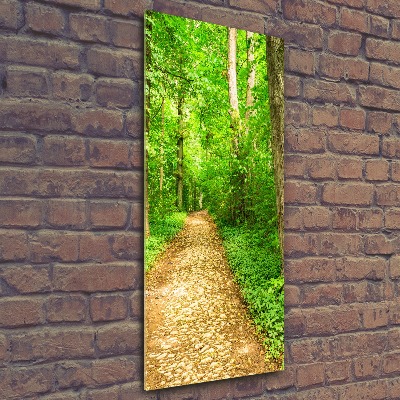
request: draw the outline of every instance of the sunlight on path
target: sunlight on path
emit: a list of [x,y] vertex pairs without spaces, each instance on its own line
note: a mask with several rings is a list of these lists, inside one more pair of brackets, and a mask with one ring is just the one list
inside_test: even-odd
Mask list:
[[233,282],[233,275],[227,263],[221,241],[211,218],[205,211],[190,214],[183,228],[150,272],[146,274],[145,307],[145,389],[149,390],[274,371],[274,367],[264,363],[265,352],[256,336],[254,328],[250,322],[237,284]]

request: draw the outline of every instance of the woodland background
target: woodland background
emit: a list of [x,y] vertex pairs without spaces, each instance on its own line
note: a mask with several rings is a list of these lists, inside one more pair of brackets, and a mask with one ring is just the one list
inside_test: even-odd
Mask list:
[[[77,0],[31,1],[1,0],[0,9],[1,108],[0,240],[0,391],[4,399],[221,399],[225,398],[276,399],[394,399],[400,396],[399,226],[400,170],[399,131],[400,109],[399,87],[400,7],[397,0],[228,0],[181,1],[165,0]],[[142,175],[143,161],[143,10],[153,9],[285,38],[285,320],[286,368],[284,372],[146,393],[142,392],[143,205]]]

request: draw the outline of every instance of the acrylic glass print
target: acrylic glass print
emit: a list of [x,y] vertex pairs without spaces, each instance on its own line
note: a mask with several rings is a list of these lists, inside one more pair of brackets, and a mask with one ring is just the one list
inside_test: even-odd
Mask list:
[[283,370],[284,346],[284,288],[282,247],[283,227],[283,40],[254,33],[147,10],[145,17],[145,298],[145,389],[150,390]]

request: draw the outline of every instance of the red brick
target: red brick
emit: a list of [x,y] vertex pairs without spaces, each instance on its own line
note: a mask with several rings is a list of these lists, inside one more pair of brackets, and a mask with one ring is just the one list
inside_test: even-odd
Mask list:
[[379,229],[383,227],[383,211],[380,209],[371,209],[369,210],[360,210],[358,213],[358,227],[360,230]]
[[280,18],[266,18],[265,34],[283,38],[286,43],[292,43],[308,49],[322,49],[323,45],[323,29],[319,26],[289,21],[284,20]]
[[109,387],[111,388],[97,389],[93,389],[88,391],[87,396],[87,400],[119,400],[119,388],[117,387]]
[[346,158],[342,157],[337,160],[337,174],[339,178],[344,179],[362,179],[363,160],[359,158]]
[[342,8],[340,15],[340,27],[346,28],[360,32],[365,33],[369,32],[368,19],[368,14],[364,12],[350,9],[346,8]]
[[137,85],[135,86],[133,82],[129,80],[123,79],[98,79],[96,85],[96,99],[98,103],[103,106],[111,107],[128,108],[135,102],[136,106],[140,95],[138,93],[139,91]]
[[400,68],[398,68],[378,63],[371,63],[370,70],[370,78],[371,82],[384,86],[392,87],[398,89],[400,88],[400,82],[399,84],[400,76]]
[[348,6],[356,8],[363,8],[365,3],[365,0],[327,0],[331,3]]
[[313,204],[315,204],[316,200],[317,191],[317,187],[315,184],[303,182],[291,182],[287,181],[285,184],[284,195],[285,199],[285,203]]
[[390,23],[389,19],[388,19],[374,15],[370,15],[370,33],[373,35],[379,36],[387,38],[389,37],[389,29]]
[[13,163],[20,164],[28,164],[34,162],[36,153],[36,138],[32,136],[25,134],[8,134],[2,133],[0,140],[0,148],[2,149],[0,153],[0,162]]
[[284,81],[284,96],[289,98],[292,97],[296,97],[300,95],[300,78],[295,76],[292,76],[285,74]]
[[129,111],[127,112],[126,119],[126,127],[128,135],[135,138],[141,138],[143,134],[143,125],[144,121],[143,112],[141,107],[134,107]]
[[13,62],[36,66],[40,66],[49,67],[57,69],[77,69],[81,63],[79,59],[81,49],[78,45],[62,42],[58,40],[52,40],[34,39],[21,36],[17,37],[9,36],[2,36],[0,39],[0,46],[3,50],[2,57],[3,61]]
[[265,14],[271,14],[277,11],[278,6],[276,2],[272,0],[231,0],[229,5],[232,7],[236,7],[242,9],[258,13]]
[[360,399],[377,400],[386,399],[386,382],[383,380],[376,380],[376,381],[353,383],[343,386],[339,390],[339,400],[343,400],[356,398]]
[[313,363],[315,364],[301,365],[297,367],[297,380],[296,378],[297,387],[302,388],[324,383],[324,363]]
[[364,328],[368,329],[372,329],[380,327],[384,327],[388,325],[389,321],[389,310],[388,306],[378,306],[368,305],[362,312],[363,324]]
[[52,0],[52,2],[57,4],[75,7],[79,7],[79,8],[91,10],[96,11],[94,10],[99,10],[101,6],[101,1],[99,0]]
[[[131,383],[124,384],[120,386],[120,400],[129,400],[133,399],[142,400],[157,400],[156,395],[157,397],[157,392],[151,391],[144,391],[142,382],[129,382]],[[216,393],[213,389],[217,390],[217,386],[219,388],[224,385],[220,380],[217,384],[211,382],[206,385],[211,387],[211,393]],[[212,400],[211,396],[208,400]],[[163,390],[160,394],[165,392]],[[215,385],[215,387],[212,386]]]
[[330,157],[316,157],[309,160],[309,174],[310,178],[317,180],[318,179],[324,179],[322,180],[330,179],[334,179],[336,175],[336,165],[335,160]]
[[361,183],[350,183],[342,184],[332,183],[328,183],[323,186],[322,191],[322,201],[327,204],[348,205],[353,205],[366,206],[371,205],[373,198],[374,189],[372,185]]
[[338,108],[332,105],[325,105],[323,106],[314,106],[312,110],[312,121],[313,125],[324,125],[328,127],[333,127],[338,125],[338,114],[339,116]]
[[115,77],[128,78],[136,80],[143,80],[143,56],[141,52],[133,50],[121,49],[111,49],[107,47],[98,47],[92,46],[87,53],[88,71],[98,75],[101,75]]
[[93,227],[100,228],[121,228],[125,226],[127,222],[128,212],[128,204],[123,202],[114,201],[112,202],[108,202],[92,201],[89,208],[90,222]]
[[340,108],[340,125],[345,128],[354,129],[364,130],[365,128],[365,112],[364,110],[354,109]]
[[336,273],[335,260],[323,258],[304,258],[299,260],[287,260],[285,263],[285,279],[286,283],[291,283],[298,284],[302,282],[310,283],[325,282],[330,282],[334,280]]
[[94,81],[93,77],[89,75],[85,74],[75,74],[62,71],[52,73],[52,82],[53,94],[54,98],[72,101],[86,101],[90,98],[92,90],[91,87]]
[[302,293],[302,297],[301,304],[307,306],[319,306],[339,304],[341,303],[342,289],[342,284],[328,284],[324,283],[319,285],[312,285],[303,286]]
[[285,297],[284,299],[285,303],[285,307],[297,307],[300,303],[300,290],[298,286],[290,285],[285,285]]
[[388,343],[387,350],[398,350],[398,349],[400,345],[400,331],[399,327],[395,327],[395,328],[387,330]]
[[143,318],[144,300],[144,295],[142,290],[135,290],[135,292],[131,295],[130,300],[130,313],[131,317],[135,320],[140,320]]
[[312,363],[320,361],[331,361],[335,356],[334,352],[335,350],[335,340],[331,338],[320,338],[316,339],[312,338],[305,338],[307,339],[300,338],[295,341],[291,342],[290,347],[290,352],[292,359],[294,363]]
[[22,26],[23,22],[23,14],[21,4],[19,1],[9,0],[2,0],[0,3],[0,28],[7,28],[16,30]]
[[308,163],[307,164],[308,159],[306,157],[295,155],[286,155],[285,157],[284,170],[285,177],[298,177],[303,178],[305,177]]
[[363,155],[379,155],[379,137],[358,133],[341,133],[332,131],[328,136],[328,141],[330,150],[334,152],[346,154]]
[[334,78],[336,80],[343,78],[346,80],[367,81],[369,80],[369,63],[361,59],[353,58],[347,58],[341,57],[331,54],[321,54],[319,58],[319,70],[321,76],[326,76],[330,78]]
[[27,3],[25,8],[26,16],[26,22],[28,27],[32,30],[38,32],[42,32],[57,35],[62,35],[65,28],[65,23],[64,16],[61,10],[57,9],[57,8],[45,6],[41,4]]
[[320,207],[302,207],[301,211],[303,218],[303,225],[306,229],[313,230],[324,229],[329,228],[330,224],[331,214],[330,210],[324,207]]
[[289,312],[285,312],[285,334],[288,339],[304,336],[305,326],[305,320],[301,310],[294,309]]
[[360,104],[364,106],[378,108],[386,110],[400,111],[400,95],[398,90],[394,90],[383,88],[370,86],[368,87],[360,87],[359,91],[360,95]]
[[27,241],[27,236],[25,232],[16,230],[0,230],[0,261],[22,261],[28,258],[29,253],[29,249]]
[[390,278],[395,279],[396,279],[400,278],[400,256],[394,255],[393,254],[390,258],[389,265],[390,265],[389,274]]
[[131,166],[134,168],[142,168],[143,166],[143,143],[139,141],[133,141],[131,144],[130,154],[130,158]]
[[381,356],[377,355],[373,355],[375,356],[363,357],[357,358],[353,360],[354,369],[354,373],[357,378],[373,378],[379,377],[381,371],[381,367],[382,361]]
[[355,283],[344,284],[343,289],[343,303],[353,303],[374,302],[378,302],[386,300],[388,298],[385,294],[385,285],[380,282],[374,282],[363,281]]
[[47,79],[47,72],[45,69],[32,67],[29,68],[17,66],[7,67],[6,78],[7,92],[13,96],[20,97],[28,96],[29,97],[47,97],[48,93],[49,93]]
[[110,40],[108,30],[108,23],[107,18],[100,16],[88,14],[76,14],[72,13],[69,17],[69,21],[71,33],[72,37],[81,41],[97,42],[104,43],[108,43]]
[[340,32],[336,31],[337,32],[331,32],[328,37],[328,48],[333,52],[338,54],[351,55],[355,56],[358,55],[361,47],[361,43],[362,37],[360,34],[344,32]]
[[381,280],[384,278],[386,269],[386,261],[378,257],[365,257],[360,258],[348,257],[337,259],[336,263],[337,273],[337,279],[341,281],[344,280]]
[[[383,139],[382,148],[382,155],[389,158],[400,158],[400,146],[399,141],[395,138],[385,138]],[[399,180],[399,170],[398,163],[393,161],[392,166],[392,178],[395,182]]]
[[127,142],[123,141],[114,141],[91,139],[89,143],[90,165],[96,167],[114,167],[127,169],[130,165],[129,154],[129,146]]
[[308,121],[309,110],[309,106],[307,104],[295,102],[287,101],[285,107],[285,125],[292,125],[297,126],[306,125]]
[[366,3],[366,9],[376,14],[378,14],[386,16],[393,18],[394,17],[400,17],[400,5],[398,2],[394,1],[390,1],[382,2],[378,0],[367,0]]
[[366,56],[373,59],[385,61],[386,62],[390,61],[395,63],[400,64],[400,44],[394,41],[384,40],[372,38],[367,38],[366,43]]
[[383,369],[384,373],[388,374],[397,372],[396,373],[400,372],[400,351],[399,353],[395,353],[387,354],[383,357]]
[[95,296],[90,299],[90,311],[91,317],[93,322],[102,321],[108,321],[124,319],[127,317],[127,298],[123,296],[119,295],[104,295],[102,296]]
[[325,81],[308,79],[304,81],[304,96],[306,99],[313,100],[320,102],[327,103],[325,102],[336,104],[345,103],[350,105],[355,104],[356,98],[355,89],[344,83],[329,82]]
[[354,210],[346,208],[337,208],[333,210],[332,226],[334,229],[345,230],[355,230],[356,228],[356,213]]
[[110,242],[111,246],[111,250],[114,257],[119,260],[128,260],[130,261],[141,256],[143,250],[142,245],[141,235],[136,232],[127,232],[115,234],[111,237]]
[[368,111],[367,116],[367,131],[382,134],[387,134],[391,130],[392,124],[392,114],[384,112],[376,111]]
[[346,360],[341,361],[337,361],[328,363],[325,363],[325,377],[328,384],[332,383],[347,382],[350,380],[351,372],[350,373],[351,367],[351,362]]
[[353,255],[359,255],[362,251],[362,240],[358,234],[338,233],[325,233],[320,235],[320,247],[319,254],[322,255],[328,256]]
[[11,335],[11,344],[13,349],[12,356],[12,361],[26,361],[38,359],[47,360],[94,357],[94,334],[93,330],[80,327],[79,329],[75,328],[70,329],[64,326],[61,330],[56,328],[52,329],[44,328],[39,331],[25,332],[25,334],[20,333]]
[[3,198],[0,202],[0,225],[7,227],[36,227],[41,225],[43,212],[43,203],[33,200],[13,199],[7,200]]
[[70,262],[78,260],[78,237],[76,234],[59,231],[41,230],[42,231],[33,232],[30,237],[29,243],[30,249],[30,258],[33,263],[42,263],[58,261]]
[[132,204],[131,213],[131,228],[141,230],[143,227],[143,205],[139,203],[134,203]]
[[365,164],[365,168],[366,180],[377,181],[386,181],[388,180],[389,172],[389,165],[388,161],[381,159],[375,159],[371,160],[366,160]]
[[151,8],[151,0],[138,0],[134,2],[127,0],[105,0],[104,4],[104,8],[112,12],[112,13],[127,16],[132,15],[136,15],[142,17],[146,10]]
[[1,334],[0,337],[0,365],[4,364],[2,363],[4,362],[8,362],[9,360],[9,353],[8,348],[9,350],[9,345],[7,337],[5,335]]
[[29,299],[21,297],[13,297],[11,298],[4,298],[0,300],[0,327],[20,327],[30,325],[37,325],[43,323],[44,318],[43,307],[43,300]]
[[314,24],[330,26],[336,22],[336,7],[325,4],[320,3],[312,0],[295,0],[290,2],[283,2],[283,14],[285,18],[290,19],[312,23]]
[[298,49],[288,48],[286,52],[285,58],[286,70],[293,72],[296,72],[301,74],[310,75],[314,75],[315,71],[315,64],[314,53],[309,51],[303,51]]
[[396,206],[399,204],[400,200],[400,186],[391,184],[386,185],[384,184],[382,185],[376,186],[376,204],[379,206]]
[[394,20],[392,20],[392,38],[395,39],[400,39],[400,21]]
[[303,228],[303,216],[302,209],[299,207],[294,207],[287,206],[285,209],[284,218],[284,222],[285,230],[302,230]]
[[43,141],[43,149],[42,158],[44,163],[48,165],[67,166],[76,166],[85,164],[85,143],[82,138],[63,136],[54,136],[50,135],[45,137]]
[[75,117],[73,123],[74,128],[78,133],[90,136],[97,136],[108,137],[123,136],[123,115],[121,111],[114,110],[94,109],[88,109],[80,111]]
[[285,255],[291,257],[310,255],[316,255],[318,250],[318,246],[319,240],[317,234],[301,234],[287,233],[284,238],[284,247]]
[[85,201],[81,201],[64,199],[53,199],[48,201],[48,212],[47,221],[52,227],[67,228],[81,229],[85,226],[86,218],[86,210],[85,212],[86,205]]
[[84,296],[80,295],[69,295],[65,296],[53,296],[47,299],[46,304],[46,316],[48,322],[75,322],[84,321],[86,318],[86,300]]
[[111,40],[113,44],[119,47],[123,47],[135,49],[143,49],[143,27],[142,23],[125,21],[121,20],[112,20],[110,23],[111,36]]
[[[344,358],[359,357],[361,354],[365,356],[372,354],[382,354],[385,350],[388,340],[386,335],[382,335],[382,332],[360,332],[352,334],[338,336],[336,346],[336,357]],[[354,398],[351,395],[348,399]]]
[[387,236],[383,234],[372,234],[365,237],[365,253],[367,254],[378,255],[383,254],[387,255],[394,254],[399,250],[400,246],[400,242],[399,238]]
[[127,263],[97,264],[86,264],[64,265],[54,265],[53,280],[54,289],[59,291],[70,292],[78,291],[89,292],[125,290],[134,289],[141,285],[141,272],[138,264],[132,262]]
[[104,356],[105,355],[131,354],[140,349],[142,345],[140,336],[142,331],[142,327],[140,323],[136,322],[120,322],[122,323],[109,324],[97,330],[96,340],[96,344],[100,355]]
[[394,208],[389,208],[385,209],[385,227],[389,229],[398,229],[400,222],[400,209]]
[[287,127],[285,134],[285,147],[286,151],[300,152],[311,153],[321,153],[325,151],[325,132],[319,129],[299,128]]
[[51,285],[48,267],[42,266],[37,266],[33,267],[29,265],[20,266],[7,267],[0,271],[0,276],[6,283],[10,287],[11,287],[19,293],[29,293],[46,292],[50,291]]

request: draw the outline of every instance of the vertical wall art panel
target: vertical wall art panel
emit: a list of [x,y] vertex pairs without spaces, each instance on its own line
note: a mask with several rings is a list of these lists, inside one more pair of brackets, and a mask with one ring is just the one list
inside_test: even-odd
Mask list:
[[145,389],[149,390],[277,371],[284,369],[284,308],[282,240],[283,233],[283,40],[247,31],[147,10],[145,16],[145,302]]

